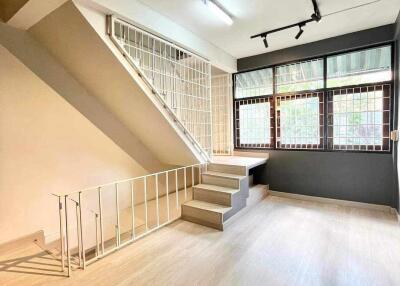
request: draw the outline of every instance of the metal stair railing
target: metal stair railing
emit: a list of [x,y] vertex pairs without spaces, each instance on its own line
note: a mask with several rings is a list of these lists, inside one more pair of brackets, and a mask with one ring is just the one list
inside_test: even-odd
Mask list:
[[[73,269],[85,269],[88,265],[121,248],[181,218],[180,208],[183,203],[192,198],[192,187],[201,182],[201,174],[207,170],[207,162],[187,166],[113,182],[65,194],[50,194],[57,197],[60,243],[60,252],[61,270],[69,277]],[[112,214],[116,219],[115,225],[108,225],[115,228],[114,236],[107,235],[105,226],[106,212]],[[143,224],[137,226],[136,222],[141,221],[138,213],[143,206],[144,216]],[[124,234],[122,230],[122,220],[130,222],[130,227]],[[88,237],[92,228],[94,235],[94,241],[90,242]],[[73,250],[72,237],[76,237],[76,246]],[[135,201],[143,194],[143,203]],[[155,208],[155,217],[151,217],[151,208]],[[113,196],[113,200],[107,200],[107,194],[110,198],[110,191]],[[87,205],[97,206],[97,210]],[[142,187],[141,189],[137,188],[138,182]],[[164,194],[160,189],[164,185]],[[71,207],[74,207],[75,211],[71,213]],[[127,194],[130,198],[127,205]],[[93,214],[95,226],[93,227]],[[138,228],[143,228],[139,233]],[[126,199],[121,198],[124,194]],[[125,241],[121,241],[125,236]]]
[[124,21],[107,15],[108,33],[112,41],[149,88],[175,123],[195,148],[204,161],[209,162],[212,151],[212,129],[211,106],[211,66],[208,61],[174,44]]

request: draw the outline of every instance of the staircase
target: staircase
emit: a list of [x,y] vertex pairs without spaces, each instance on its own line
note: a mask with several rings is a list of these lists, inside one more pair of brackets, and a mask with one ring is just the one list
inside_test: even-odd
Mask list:
[[244,165],[215,163],[212,163],[207,166],[207,171],[201,174],[201,183],[193,187],[193,200],[182,205],[182,219],[213,228],[217,229],[222,231],[228,220],[239,211],[246,207],[246,202],[249,195],[249,167]]

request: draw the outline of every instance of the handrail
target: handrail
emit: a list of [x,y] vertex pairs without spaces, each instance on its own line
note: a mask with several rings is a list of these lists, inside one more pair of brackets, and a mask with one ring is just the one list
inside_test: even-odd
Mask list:
[[115,181],[108,183],[98,185],[90,187],[68,193],[59,194],[55,193],[51,193],[49,194],[57,197],[61,197],[67,195],[71,195],[93,190],[104,187],[113,185],[123,183],[130,181],[142,179],[146,177],[149,177],[169,172],[172,172],[176,170],[181,170],[186,168],[196,167],[200,165],[204,165],[201,163],[198,163],[190,165],[187,166],[170,169],[163,171],[158,172],[144,175],[125,179]]
[[[58,198],[58,204],[60,243],[61,268],[63,273],[67,267],[67,276],[71,276],[72,266],[75,262],[78,268],[85,269],[86,266],[111,253],[180,218],[180,205],[188,199],[188,188],[193,188],[196,183],[201,181],[200,180],[203,169],[207,170],[207,163],[199,163],[126,179],[114,181],[110,183],[103,184],[64,194],[50,193]],[[125,205],[124,209],[131,208],[131,229],[124,233],[130,233],[130,238],[124,242],[120,242],[123,236],[121,224],[123,214],[121,210],[119,195],[119,185],[130,181],[130,207]],[[109,213],[111,211],[116,215],[116,223],[111,226],[115,228],[114,238],[109,236],[105,224],[105,212]],[[139,225],[146,227],[143,233],[136,233],[136,208],[144,206],[144,223]],[[115,198],[114,196],[115,204],[111,204],[111,210],[106,210],[110,207],[110,201],[106,201],[102,195],[105,187],[114,186]],[[95,245],[90,245],[84,237],[89,229],[87,228],[91,223],[94,216]],[[155,198],[149,198],[147,182],[150,177],[155,177]],[[72,247],[70,237],[74,234],[74,230],[72,226],[77,226],[75,231],[77,246],[77,250],[75,259],[71,260],[72,256],[71,249]],[[151,204],[155,204],[156,212],[155,223],[148,216],[148,210],[151,206]],[[82,202],[91,199],[93,203],[98,205],[98,211],[96,211],[84,206]],[[165,194],[161,195],[159,191],[160,180],[160,176],[165,176]],[[144,201],[139,204],[135,203],[135,193],[140,195],[143,191]],[[83,197],[84,192],[97,190],[97,197]],[[134,182],[138,180],[143,180],[143,189],[134,189]],[[167,217],[161,220],[161,213],[160,208],[166,205]],[[183,187],[179,187],[179,171],[183,178]],[[94,250],[94,256],[88,259],[87,254],[87,251]],[[70,213],[68,210],[71,203],[76,210]],[[71,213],[74,217],[76,224],[71,225]],[[89,211],[93,214],[86,213],[82,215],[83,208]],[[176,206],[175,215],[171,215],[171,210],[175,209],[174,205]],[[110,243],[115,243],[115,245],[111,245],[111,249],[106,250],[105,247],[110,247]],[[175,199],[170,203],[170,196],[175,196]],[[175,181],[173,187],[169,188],[169,182],[172,183]],[[160,199],[164,199],[167,201],[160,204]],[[169,179],[171,173],[174,175],[170,182]],[[191,179],[188,185],[187,174]],[[78,194],[77,199],[70,196]],[[198,169],[198,174],[195,174],[195,168]],[[154,223],[149,226],[149,221]],[[107,189],[107,192],[113,190]]]
[[[122,22],[126,25],[131,25],[133,28],[138,29],[137,27],[125,21],[120,20],[116,18],[111,15],[110,14],[107,18],[108,27],[107,31],[111,40],[122,54],[127,61],[134,69],[137,73],[143,80],[146,85],[150,88],[151,92],[155,95],[157,99],[162,105],[172,119],[181,130],[188,139],[191,144],[195,147],[195,149],[206,162],[210,162],[210,157],[208,153],[204,151],[200,143],[194,138],[190,132],[182,122],[171,109],[165,101],[155,86],[151,82],[146,75],[136,63],[132,60],[130,56],[120,44],[118,40],[114,35],[114,26],[113,24],[115,21]],[[167,42],[172,45],[178,49],[182,50],[189,54],[193,54],[193,53],[173,43]],[[140,29],[143,32],[158,38],[160,40],[165,41],[165,40],[147,32]],[[197,55],[194,54],[197,58],[202,58]],[[212,146],[211,149],[212,152]]]

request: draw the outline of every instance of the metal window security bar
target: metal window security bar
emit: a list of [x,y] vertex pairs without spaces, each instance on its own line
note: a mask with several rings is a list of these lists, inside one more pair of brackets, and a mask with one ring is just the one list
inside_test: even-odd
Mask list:
[[67,276],[71,276],[71,271],[77,269],[84,269],[89,265],[101,258],[131,243],[180,218],[181,214],[181,205],[188,200],[193,198],[192,187],[199,182],[202,172],[207,169],[206,163],[187,166],[101,185],[66,194],[51,194],[57,197],[58,214],[60,241],[59,249],[60,253],[61,269]]
[[235,147],[248,148],[271,148],[274,143],[274,128],[275,124],[274,119],[274,104],[273,97],[265,97],[267,98],[244,99],[236,100],[234,105],[235,119]]
[[232,111],[232,76],[230,73],[225,75],[218,75],[212,77],[212,119],[213,124],[212,128],[213,134],[213,155],[231,155],[233,151]]
[[205,153],[210,156],[212,152],[212,129],[211,106],[211,67],[209,62],[203,58],[192,53],[170,42],[117,18],[110,16],[108,19],[110,37],[132,65],[137,69],[156,95],[162,99],[164,106],[171,110],[176,117],[177,121],[181,122],[185,129],[183,133],[188,132]]
[[[238,73],[233,75],[234,83],[234,102],[233,106],[234,114],[234,147],[240,149],[293,149],[331,151],[375,152],[380,153],[391,152],[390,132],[393,124],[391,100],[394,92],[393,68],[394,64],[394,46],[391,42],[365,48],[323,56],[313,59],[290,62]],[[261,98],[273,100],[271,107],[274,119],[270,129],[275,128],[274,143],[269,145],[259,145],[259,139],[251,136],[247,138],[242,137],[249,132],[241,132],[241,127],[257,129],[257,125],[242,124],[238,109],[244,96],[249,100],[246,104],[252,104],[252,100],[257,103]],[[268,78],[264,72],[268,69],[272,71],[272,80],[269,85],[273,88],[272,94],[263,94],[258,92],[260,80],[254,80],[255,70],[262,74],[264,80]],[[243,93],[243,86],[250,90],[250,93]],[[318,94],[318,99],[314,96],[303,98],[306,94],[311,95]],[[309,116],[299,116],[303,113],[308,110]],[[319,98],[319,121],[317,117],[317,109]]]
[[369,85],[360,87],[344,88],[329,91],[328,96],[328,137],[328,149],[339,150],[374,151],[388,151],[390,148],[390,108],[391,85],[387,84],[381,85]]
[[315,93],[302,93],[276,97],[276,120],[277,124],[276,133],[276,147],[284,149],[322,149],[324,145],[324,92],[317,92]]

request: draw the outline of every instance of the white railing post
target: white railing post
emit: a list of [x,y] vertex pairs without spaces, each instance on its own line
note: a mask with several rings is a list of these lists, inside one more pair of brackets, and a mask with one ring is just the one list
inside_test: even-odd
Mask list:
[[80,268],[82,264],[82,261],[81,256],[82,258],[81,251],[80,233],[81,232],[80,229],[79,211],[79,203],[77,202],[75,202],[76,220],[76,225],[77,229],[76,233],[77,235],[78,253],[78,263]]
[[135,208],[134,191],[134,182],[132,179],[131,184],[131,218],[132,230],[131,239],[133,240],[135,237]]
[[186,199],[184,199],[186,202],[187,198],[187,184],[186,171],[186,167],[184,167],[183,171],[184,169],[184,198]]
[[98,257],[100,253],[100,249],[98,248],[100,248],[98,238],[98,224],[99,216],[96,212],[95,215],[95,232],[96,232],[95,236],[96,244],[95,257]]
[[99,211],[100,229],[100,234],[101,246],[101,250],[103,256],[104,254],[104,232],[103,219],[102,198],[101,191],[101,187],[99,187],[98,190],[98,195]]
[[156,181],[156,211],[157,219],[156,217],[157,221],[157,228],[160,224],[159,209],[159,191],[158,178],[158,174],[155,175]]
[[80,233],[81,245],[82,263],[82,268],[85,269],[86,265],[86,257],[84,245],[83,233],[82,214],[82,192],[79,192],[78,194],[79,212]]
[[170,209],[169,192],[169,172],[167,171],[165,172],[166,176],[166,192],[167,208],[167,220],[170,221]]
[[58,196],[59,210],[59,215],[60,237],[60,241],[61,259],[61,267],[62,273],[65,269],[65,261],[64,257],[65,253],[64,240],[64,236],[63,229],[64,229],[62,217],[62,201],[61,196]]
[[67,203],[68,195],[65,195],[64,198],[64,202],[65,220],[65,224],[66,238],[66,242],[67,260],[67,274],[69,278],[71,274],[71,257],[69,240],[68,221],[68,210],[67,212],[68,205]]
[[147,232],[148,230],[148,214],[147,197],[147,178],[145,175],[144,180],[144,198],[145,214],[145,226]]
[[176,195],[176,207],[179,212],[179,193],[178,178],[178,171],[176,168],[175,173],[175,179]]
[[115,184],[115,188],[116,206],[116,216],[117,220],[116,231],[116,246],[119,246],[120,244],[120,221],[119,204],[119,196],[118,183]]

